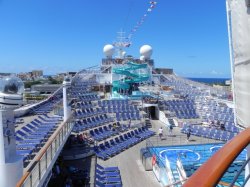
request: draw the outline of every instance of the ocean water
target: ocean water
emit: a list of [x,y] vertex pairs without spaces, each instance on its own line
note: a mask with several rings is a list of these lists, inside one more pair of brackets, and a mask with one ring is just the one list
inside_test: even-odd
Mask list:
[[226,79],[227,80],[230,80],[230,78],[186,78],[197,82],[199,82],[207,84],[225,84]]

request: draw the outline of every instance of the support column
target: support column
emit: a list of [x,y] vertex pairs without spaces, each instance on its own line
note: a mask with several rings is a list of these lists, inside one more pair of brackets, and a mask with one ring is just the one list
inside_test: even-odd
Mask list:
[[63,82],[63,104],[64,118],[64,122],[68,119],[69,115],[69,109],[67,97],[67,88],[70,87],[71,83],[69,78],[67,77],[66,76]]
[[23,174],[23,159],[22,157],[17,155],[16,152],[15,128],[14,125],[14,117],[13,110],[9,109],[0,109],[0,186],[7,187],[11,187],[16,186],[17,183],[21,178]]
[[64,120],[65,122],[68,118],[68,110],[67,95],[67,88],[65,84],[63,87],[63,106],[64,116]]

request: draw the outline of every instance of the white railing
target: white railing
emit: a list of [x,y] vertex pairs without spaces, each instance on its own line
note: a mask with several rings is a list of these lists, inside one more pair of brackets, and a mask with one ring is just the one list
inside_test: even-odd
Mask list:
[[170,185],[171,184],[175,182],[175,179],[174,179],[170,164],[167,158],[166,161],[166,171],[169,181]]
[[183,167],[182,163],[179,158],[177,158],[177,162],[176,162],[178,173],[179,171],[179,176],[181,181],[183,181],[187,178],[186,173]]

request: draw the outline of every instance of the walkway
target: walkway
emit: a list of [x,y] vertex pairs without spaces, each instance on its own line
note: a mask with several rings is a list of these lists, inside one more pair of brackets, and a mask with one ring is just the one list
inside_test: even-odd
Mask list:
[[[117,155],[105,161],[98,159],[98,163],[104,166],[118,166],[120,170],[124,187],[153,187],[151,186],[158,187],[162,186],[157,180],[152,171],[145,171],[144,167],[140,159],[140,149],[146,146],[146,139],[144,141]],[[192,136],[191,137],[189,142],[186,141],[186,135],[180,134],[180,128],[174,127],[172,136],[168,136],[168,131],[162,122],[158,120],[152,120],[152,130],[158,132],[158,130],[162,125],[164,134],[162,141],[159,138],[157,134],[149,139],[156,145],[166,146],[169,145],[193,144],[210,143],[219,143],[219,141],[206,139],[204,138]]]

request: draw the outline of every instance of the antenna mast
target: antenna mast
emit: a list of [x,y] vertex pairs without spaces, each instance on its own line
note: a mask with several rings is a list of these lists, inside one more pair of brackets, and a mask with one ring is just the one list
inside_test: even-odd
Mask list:
[[121,30],[122,31],[117,32],[117,40],[112,44],[116,47],[117,53],[117,57],[121,59],[123,58],[125,53],[124,48],[129,47],[131,45],[131,41],[126,37],[125,36],[125,32]]

